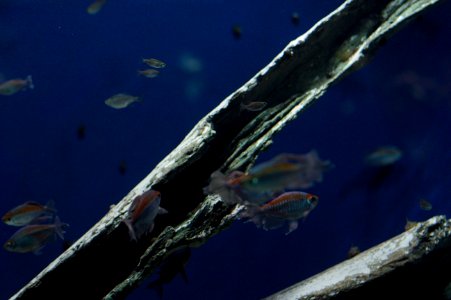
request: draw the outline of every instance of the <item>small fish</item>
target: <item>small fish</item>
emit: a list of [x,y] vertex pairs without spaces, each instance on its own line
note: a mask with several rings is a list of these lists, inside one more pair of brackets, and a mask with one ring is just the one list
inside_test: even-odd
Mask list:
[[288,153],[279,155],[269,161],[257,165],[252,168],[246,173],[235,171],[228,175],[224,175],[220,171],[216,171],[211,175],[209,187],[204,188],[204,193],[209,194],[216,193],[220,195],[223,201],[230,204],[250,202],[248,203],[259,205],[273,198],[274,194],[280,193],[287,189],[304,189],[313,186],[315,182],[321,182],[323,172],[329,169],[333,165],[328,161],[322,161],[319,157],[315,150],[302,155]]
[[87,7],[87,13],[93,15],[97,14],[103,7],[106,3],[108,1],[104,0],[97,0],[95,1]]
[[295,192],[286,192],[278,196],[264,205],[258,206],[247,206],[245,210],[241,213],[240,217],[249,218],[251,222],[255,223],[257,227],[262,227],[266,230],[273,229],[280,227],[287,221],[289,222],[289,229],[286,235],[297,229],[298,225],[297,219],[304,218],[317,206],[319,197],[305,192],[293,191]]
[[245,103],[241,103],[240,107],[242,111],[243,110],[246,110],[254,112],[259,111],[260,111],[266,107],[267,103],[268,102],[258,101],[252,101],[254,102]]
[[355,246],[351,246],[349,250],[348,251],[347,255],[348,259],[354,257],[362,252],[360,251],[359,247]]
[[160,72],[158,70],[152,69],[148,69],[144,70],[138,70],[138,74],[143,76],[147,78],[154,78],[158,76]]
[[5,224],[13,226],[23,226],[29,224],[33,221],[39,218],[39,221],[48,221],[52,220],[56,213],[56,211],[54,208],[54,204],[51,200],[45,205],[35,202],[30,201],[16,207],[6,213],[2,218],[2,220]]
[[128,228],[131,239],[137,241],[144,233],[149,233],[153,230],[154,226],[154,220],[157,214],[163,214],[168,212],[159,206],[161,198],[160,197],[160,192],[153,190],[149,190],[138,196],[134,199],[129,209],[128,213],[126,217],[123,221]]
[[22,90],[29,88],[29,89],[33,89],[34,87],[31,75],[30,75],[25,79],[14,79],[6,81],[7,82],[0,83],[0,95],[12,95]]
[[57,236],[64,240],[64,233],[63,228],[68,225],[64,223],[61,223],[57,216],[54,224],[30,225],[23,227],[11,236],[4,245],[4,247],[7,251],[19,253],[27,253],[32,252],[39,255],[41,249],[49,242],[56,239]]
[[157,59],[151,58],[147,59],[143,59],[142,61],[149,66],[155,68],[162,68],[166,67],[166,63]]
[[132,96],[127,94],[119,93],[105,100],[106,105],[116,109],[122,109],[127,107],[132,103],[141,101],[139,97]]
[[432,208],[432,204],[428,201],[425,199],[420,199],[419,204],[421,209],[426,211],[430,211]]
[[398,148],[395,146],[385,146],[377,149],[372,152],[365,157],[365,161],[368,165],[373,166],[385,166],[393,164],[397,161],[402,157],[402,151]]

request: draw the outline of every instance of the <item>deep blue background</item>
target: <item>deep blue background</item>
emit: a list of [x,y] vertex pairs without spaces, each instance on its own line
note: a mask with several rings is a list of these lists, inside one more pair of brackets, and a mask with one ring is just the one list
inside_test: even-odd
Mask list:
[[[286,45],[339,5],[342,1],[285,1],[263,0],[257,1],[187,0],[157,0],[111,1],[95,16],[85,13],[90,1],[40,1],[0,0],[0,73],[4,80],[32,75],[36,88],[7,97],[0,95],[0,214],[26,201],[55,201],[62,220],[70,224],[66,237],[74,241],[94,224],[180,142],[198,120],[263,67]],[[368,66],[344,79],[277,136],[271,149],[260,157],[262,161],[282,152],[304,153],[315,148],[321,157],[332,161],[336,167],[326,174],[324,180],[309,191],[320,196],[320,204],[295,233],[285,236],[283,230],[265,232],[248,223],[238,222],[193,252],[187,265],[188,285],[179,277],[165,287],[165,299],[255,299],[273,293],[345,259],[351,244],[366,249],[402,231],[406,219],[423,220],[435,214],[450,214],[449,194],[451,183],[451,63],[450,16],[451,6],[449,2],[417,19],[385,45]],[[40,256],[0,251],[0,300],[10,296],[31,279],[61,252],[60,243],[51,243]],[[403,157],[380,182],[374,182],[375,171],[364,166],[363,159],[367,153],[382,145],[395,145],[403,150]],[[168,63],[158,78],[150,79],[136,76],[143,57],[156,57]],[[121,91],[142,97],[143,101],[123,110],[115,110],[103,104],[105,99]],[[182,57],[191,57],[201,64],[201,71],[189,72],[181,66]],[[158,298],[154,291],[140,288],[129,299]],[[3,244],[16,229],[0,224],[0,240]],[[417,203],[423,197],[434,205],[431,211],[422,211]],[[240,40],[233,39],[231,27],[240,25],[243,33]],[[77,139],[77,128],[83,124],[86,128],[86,139]],[[295,10],[300,14],[300,25],[291,24],[290,17]],[[125,176],[118,173],[118,166],[123,159],[127,168]]]

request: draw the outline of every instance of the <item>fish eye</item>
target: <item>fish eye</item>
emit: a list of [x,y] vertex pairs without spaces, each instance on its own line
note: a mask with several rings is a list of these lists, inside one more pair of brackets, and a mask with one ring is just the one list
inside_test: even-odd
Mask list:
[[9,248],[13,248],[15,246],[15,242],[13,240],[9,240],[5,243],[5,247]]

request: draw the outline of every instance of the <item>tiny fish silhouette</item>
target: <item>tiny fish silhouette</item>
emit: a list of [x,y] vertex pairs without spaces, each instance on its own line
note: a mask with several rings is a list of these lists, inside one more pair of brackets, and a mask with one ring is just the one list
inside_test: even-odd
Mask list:
[[365,160],[368,165],[373,166],[385,166],[390,165],[394,163],[399,160],[402,156],[402,151],[398,148],[394,146],[385,146],[377,149],[372,152],[365,157]]
[[122,109],[127,107],[133,103],[136,102],[141,101],[139,97],[132,96],[127,94],[119,93],[105,100],[106,105],[116,109]]
[[30,201],[16,207],[6,213],[2,218],[2,220],[5,224],[13,226],[23,226],[29,224],[34,220],[38,218],[42,221],[46,220],[48,221],[52,220],[56,212],[53,201],[50,201],[45,205],[35,202]]
[[160,60],[152,58],[148,58],[150,59],[143,59],[142,61],[149,66],[155,68],[162,68],[166,67],[166,63]]
[[29,88],[29,89],[33,89],[34,87],[31,75],[30,75],[25,79],[14,79],[6,81],[7,82],[0,83],[0,95],[12,95],[22,90]]
[[140,70],[139,69],[138,74],[143,76],[147,78],[154,78],[158,76],[160,72],[157,70],[151,69],[147,69],[145,70]]
[[136,241],[143,235],[152,231],[154,227],[154,220],[157,214],[163,214],[168,212],[159,206],[161,198],[160,197],[160,192],[153,190],[149,190],[138,196],[134,199],[129,209],[127,216],[123,221],[129,230],[130,238]]
[[419,204],[421,209],[427,211],[433,210],[432,209],[432,204],[428,201],[425,199],[420,199]]

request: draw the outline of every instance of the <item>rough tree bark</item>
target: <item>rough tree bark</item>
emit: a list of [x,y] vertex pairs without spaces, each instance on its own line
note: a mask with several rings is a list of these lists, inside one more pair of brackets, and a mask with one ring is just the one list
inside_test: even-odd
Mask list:
[[[293,41],[263,69],[200,121],[177,147],[145,178],[84,235],[16,294],[11,299],[64,299],[69,293],[71,298],[88,299],[116,299],[124,297],[158,266],[167,255],[177,248],[199,246],[234,221],[239,208],[226,206],[215,196],[203,196],[202,189],[208,182],[210,174],[216,170],[246,169],[254,162],[260,152],[270,146],[272,137],[309,105],[321,96],[332,83],[364,65],[379,46],[412,17],[443,0],[349,0],[315,25],[306,33]],[[137,243],[130,241],[126,227],[121,223],[133,198],[151,188],[160,191],[162,196],[162,206],[171,213],[158,217],[154,231]],[[264,110],[257,112],[242,110],[240,104],[263,100],[268,103]]]
[[451,220],[447,220],[445,216],[436,216],[414,227],[403,233],[327,270],[266,298],[268,300],[296,299],[301,300],[314,299],[318,300],[359,299],[450,299],[451,293],[451,275],[449,271],[451,266]]

